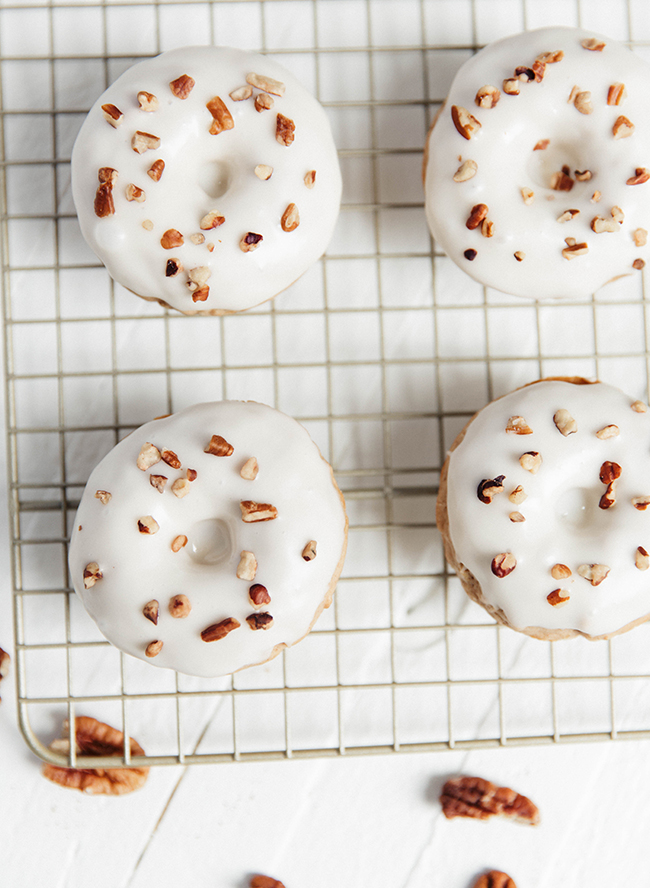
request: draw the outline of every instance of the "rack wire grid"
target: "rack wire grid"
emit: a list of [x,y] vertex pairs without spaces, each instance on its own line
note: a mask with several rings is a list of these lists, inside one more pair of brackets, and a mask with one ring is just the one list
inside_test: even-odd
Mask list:
[[[479,46],[508,33],[553,23],[600,29],[649,56],[650,20],[644,0],[571,3],[559,0],[299,0],[75,3],[37,1],[0,7],[2,255],[10,510],[19,722],[29,747],[42,758],[62,765],[159,764],[325,756],[650,736],[650,627],[644,626],[609,642],[540,642],[498,626],[467,598],[445,564],[434,517],[436,488],[444,452],[475,409],[520,384],[552,374],[599,377],[643,399],[648,389],[648,310],[641,274],[610,284],[589,301],[538,305],[475,284],[431,244],[424,216],[420,172],[424,137],[455,71]],[[119,439],[146,420],[193,403],[222,397],[263,400],[300,419],[332,464],[351,513],[349,554],[333,605],[305,640],[269,663],[222,679],[198,679],[158,669],[121,654],[103,639],[71,590],[67,569],[67,538],[81,491],[93,466]],[[113,282],[82,241],[70,195],[70,151],[76,132],[94,99],[131,63],[174,46],[201,42],[231,44],[268,53],[290,68],[324,104],[333,126],[344,176],[344,207],[327,255],[295,285],[272,302],[236,317],[185,317],[138,299]],[[145,758],[90,759],[51,752],[47,747],[65,717],[89,714],[123,729],[147,750]]]

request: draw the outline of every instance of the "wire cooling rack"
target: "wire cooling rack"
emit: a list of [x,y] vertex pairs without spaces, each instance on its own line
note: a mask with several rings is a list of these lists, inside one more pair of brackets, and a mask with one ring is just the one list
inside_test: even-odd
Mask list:
[[[445,566],[433,511],[442,456],[470,415],[491,399],[539,376],[580,374],[618,384],[634,397],[648,397],[647,307],[641,274],[610,285],[589,301],[542,305],[502,295],[474,283],[431,245],[423,212],[420,169],[425,134],[455,71],[480,45],[512,32],[556,22],[601,30],[649,57],[650,19],[644,0],[572,3],[561,0],[268,0],[261,2],[36,2],[0,5],[2,256],[11,529],[19,720],[28,745],[44,759],[84,765],[84,757],[66,759],[46,749],[65,716],[94,715],[136,737],[147,752],[146,764],[281,758],[650,736],[650,649],[647,625],[610,642],[540,642],[498,627],[465,594]],[[131,429],[154,416],[220,397],[262,400],[301,420],[332,464],[347,499],[351,521],[348,559],[333,605],[306,640],[269,663],[220,680],[195,679],[151,667],[118,652],[104,640],[71,591],[66,563],[67,537],[84,481],[97,461]],[[71,200],[69,158],[75,134],[94,99],[132,62],[180,44],[226,43],[267,52],[291,69],[321,99],[332,121],[344,175],[344,207],[328,255],[291,289],[261,308],[228,318],[187,318],[138,299],[114,284],[82,241]]]

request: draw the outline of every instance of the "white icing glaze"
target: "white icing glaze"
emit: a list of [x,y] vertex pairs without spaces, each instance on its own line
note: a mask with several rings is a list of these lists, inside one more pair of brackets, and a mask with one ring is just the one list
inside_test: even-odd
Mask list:
[[[641,512],[632,505],[632,498],[650,493],[650,412],[639,413],[631,408],[632,400],[617,388],[604,384],[578,385],[562,381],[541,381],[509,394],[481,409],[469,426],[463,442],[450,455],[448,482],[449,532],[458,560],[475,575],[488,602],[503,610],[510,625],[519,628],[573,629],[594,636],[610,633],[650,613],[650,573],[635,567],[635,555],[639,545],[650,552],[650,509]],[[623,471],[616,485],[616,503],[607,510],[598,507],[607,486],[598,479],[601,465],[606,461],[618,462]],[[505,474],[504,489],[489,503],[480,502],[476,492],[480,481]],[[581,564],[603,564],[611,569],[606,579],[596,587],[576,572]],[[509,551],[518,561],[513,572],[500,579],[491,572],[492,558]],[[577,422],[577,432],[564,437],[555,425],[553,415],[564,407]],[[544,461],[535,475],[521,467],[519,457],[526,451],[538,451]],[[504,432],[510,416],[522,416],[534,432],[525,436]],[[570,602],[553,608],[546,596],[558,588],[568,591]],[[568,579],[554,580],[550,571],[554,564],[566,564],[573,573]],[[507,498],[515,486],[522,485],[528,498],[517,506]],[[621,434],[602,440],[595,433],[613,423]],[[527,520],[515,524],[508,518],[511,512],[520,511]]]
[[[449,95],[429,139],[425,184],[427,221],[435,239],[461,268],[480,282],[512,294],[537,298],[585,297],[618,275],[639,273],[631,266],[636,259],[650,260],[650,246],[636,247],[632,233],[639,228],[650,230],[650,184],[626,185],[638,168],[650,167],[650,117],[646,108],[650,66],[623,45],[602,37],[607,46],[601,51],[586,50],[580,42],[600,35],[574,28],[547,28],[516,35],[490,44],[463,65],[452,84]],[[531,66],[539,54],[563,50],[563,60],[547,65],[542,82],[519,82],[519,96],[503,92],[503,80],[512,77],[517,66]],[[489,238],[465,226],[473,206],[483,203],[488,206],[488,219],[494,222],[494,235]],[[570,192],[550,189],[550,179],[567,164],[573,180],[575,170],[593,172],[590,181],[575,181]],[[482,126],[467,140],[456,130],[451,113],[452,106],[466,108]],[[589,226],[596,215],[611,220],[611,209],[617,205],[624,211],[624,221],[612,232],[595,233]],[[475,105],[476,92],[488,83],[501,91],[500,101],[490,109]],[[583,114],[568,100],[574,86],[591,93],[592,113]],[[613,124],[622,114],[636,126],[631,137],[613,139]],[[588,245],[588,253],[567,260],[562,254],[566,237]],[[463,182],[452,179],[463,160],[474,160],[479,168],[475,176]],[[623,82],[628,95],[619,106],[606,104],[610,85]],[[580,209],[580,214],[562,224],[556,220],[568,209]],[[520,189],[527,188],[534,192],[534,202],[525,205]],[[468,248],[478,251],[473,262],[463,256]],[[550,139],[547,149],[534,151],[537,143]],[[597,203],[590,200],[597,190],[603,195]],[[516,261],[515,251],[526,254],[522,261]]]
[[[143,297],[160,300],[184,312],[241,311],[269,299],[295,281],[327,248],[339,210],[341,191],[340,170],[327,116],[315,98],[285,69],[271,59],[237,49],[202,46],[172,50],[132,66],[94,104],[77,137],[72,156],[72,190],[83,236],[116,281]],[[254,101],[258,88],[248,100],[233,101],[228,94],[245,84],[250,72],[273,78],[286,86],[283,97],[272,95],[273,108],[257,112]],[[100,167],[118,170],[113,189],[115,214],[99,218],[93,210]],[[209,132],[213,117],[205,105],[215,96],[220,96],[233,118],[234,127],[212,136]],[[194,302],[187,286],[189,269],[206,265],[210,270],[208,301]],[[276,141],[276,120],[278,112],[295,122],[295,139],[288,147]],[[160,147],[137,154],[130,143],[136,130],[160,137]],[[183,75],[190,75],[196,83],[186,100],[174,96],[169,83]],[[281,217],[291,202],[297,205],[300,221],[294,231],[282,230]],[[174,228],[184,236],[184,245],[169,250],[160,246],[163,233]],[[201,231],[200,220],[213,209],[227,221],[213,230]],[[136,96],[141,90],[154,94],[160,103],[156,111],[141,110]],[[240,239],[249,231],[264,237],[255,251],[241,252]],[[107,122],[101,109],[106,103],[116,106],[124,116],[117,128]],[[126,187],[132,183],[146,192],[144,202],[126,200]],[[165,167],[160,181],[154,181],[147,173],[156,159],[164,159]],[[166,277],[167,260],[177,258],[185,269],[174,277]],[[274,168],[270,179],[262,180],[254,172],[260,163]],[[310,170],[317,171],[313,188],[308,188],[303,179]],[[194,244],[189,236],[203,233],[206,243]],[[142,227],[147,219],[154,224],[150,231]]]
[[[329,467],[303,427],[289,417],[263,404],[228,401],[196,405],[172,416],[147,423],[120,442],[93,471],[81,500],[70,544],[69,565],[75,588],[86,608],[110,642],[130,654],[157,665],[195,675],[210,676],[226,674],[270,658],[276,645],[291,645],[305,636],[338,576],[346,541],[347,520],[343,503]],[[265,586],[272,600],[262,610],[275,618],[271,628],[252,630],[245,619],[254,612],[247,594],[254,582]],[[135,465],[141,448],[146,442],[175,452],[183,465],[178,471],[161,461],[143,471]],[[243,523],[240,502],[248,500],[277,507],[277,519],[256,523]],[[221,640],[206,642],[201,639],[202,630],[231,616],[242,624]],[[253,581],[236,577],[241,551],[253,552],[259,566]],[[234,447],[233,455],[221,457],[203,452],[212,435],[220,435]],[[193,610],[185,619],[172,618],[168,608],[171,597],[186,594]],[[175,478],[185,478],[188,467],[199,473],[182,499],[170,490]],[[104,577],[86,590],[83,580],[85,567],[95,561]],[[259,472],[254,481],[240,477],[240,469],[251,456],[258,460]],[[138,531],[138,518],[151,515],[161,528],[151,536]],[[160,602],[157,626],[143,616],[143,608],[151,599]],[[317,556],[305,562],[301,552],[310,539],[317,542]],[[164,647],[154,659],[144,655],[148,643],[161,639]],[[169,478],[162,494],[150,484],[151,473]],[[173,553],[170,543],[182,533],[188,537],[187,546]],[[112,498],[105,504],[95,497],[96,490],[108,491]]]

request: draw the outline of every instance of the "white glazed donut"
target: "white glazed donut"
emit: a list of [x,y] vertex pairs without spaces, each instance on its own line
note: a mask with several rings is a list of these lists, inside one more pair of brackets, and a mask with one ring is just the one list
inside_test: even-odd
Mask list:
[[321,105],[288,71],[269,58],[237,49],[204,46],[175,49],[134,65],[118,78],[94,104],[79,133],[72,153],[72,189],[82,234],[114,279],[134,293],[187,313],[220,314],[244,310],[273,297],[300,277],[326,250],[339,212],[342,180],[329,123]]
[[480,282],[508,293],[535,298],[570,298],[586,296],[613,279],[642,268],[649,257],[647,239],[650,222],[650,124],[647,99],[650,82],[650,66],[625,46],[588,31],[570,28],[547,28],[516,35],[490,44],[463,65],[453,82],[447,100],[430,132],[424,166],[427,222],[435,239],[458,265]]
[[344,501],[327,463],[301,424],[270,407],[252,402],[225,401],[201,404],[145,424],[120,442],[93,470],[79,505],[70,544],[69,559],[72,581],[87,610],[108,640],[125,652],[157,665],[200,676],[222,675],[268,660],[306,635],[331,598],[343,564],[348,533]]
[[650,617],[650,465],[650,413],[642,402],[635,401],[611,385],[576,378],[540,380],[498,399],[477,413],[457,438],[443,470],[436,514],[448,559],[458,572],[467,593],[503,624],[538,638],[559,639],[580,634],[593,639],[607,637],[627,630]]

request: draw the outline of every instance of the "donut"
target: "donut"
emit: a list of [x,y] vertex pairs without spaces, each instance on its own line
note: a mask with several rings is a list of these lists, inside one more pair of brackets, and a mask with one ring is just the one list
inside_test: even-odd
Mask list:
[[306,635],[331,599],[344,559],[348,527],[344,501],[330,468],[301,424],[268,406],[252,402],[225,401],[199,404],[140,426],[108,453],[91,474],[79,504],[69,548],[69,570],[77,595],[106,638],[120,650],[153,664],[197,676],[220,676],[267,661]]
[[426,216],[432,235],[453,261],[477,281],[507,293],[539,299],[583,298],[619,276],[638,273],[648,259],[648,230],[650,226],[650,120],[646,107],[650,66],[624,45],[582,29],[555,27],[518,34],[490,44],[465,63],[457,73],[446,100],[429,133],[423,166]]
[[128,68],[97,100],[80,129],[72,153],[72,192],[82,234],[115,281],[138,295],[188,314],[222,314],[244,310],[266,301],[292,284],[325,252],[340,208],[341,176],[329,122],[320,104],[284,67],[260,55],[232,48],[200,46],[172,50]]
[[476,414],[456,438],[443,468],[437,505],[437,522],[443,538],[447,559],[458,574],[466,593],[502,624],[539,639],[556,640],[581,635],[591,639],[603,639],[626,631],[650,618],[650,460],[650,414],[646,405],[608,384],[577,378],[550,378],[527,385],[491,403]]

